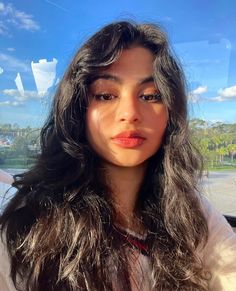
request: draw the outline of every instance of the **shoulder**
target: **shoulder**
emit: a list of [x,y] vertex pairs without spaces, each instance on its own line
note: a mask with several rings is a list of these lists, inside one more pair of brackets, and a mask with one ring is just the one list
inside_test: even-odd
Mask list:
[[17,189],[9,184],[3,183],[0,180],[0,215],[1,213],[9,201],[14,195],[17,191]]
[[214,233],[214,235],[219,234],[217,235],[231,234],[234,236],[236,235],[233,231],[231,227],[225,218],[209,201],[206,197],[201,197],[201,205],[205,216],[207,221],[209,232],[210,238]]
[[0,278],[0,291],[16,291],[16,290],[10,277],[10,263],[6,247],[4,240],[0,237]]
[[201,254],[204,265],[205,268],[211,272],[212,278],[210,284],[211,290],[218,291],[224,290],[225,291],[231,291],[235,290],[236,286],[236,233],[234,233],[231,227],[223,216],[206,198],[202,198],[201,201],[202,206],[208,225],[209,235],[208,240],[205,246],[202,250]]
[[0,182],[11,185],[14,181],[13,176],[7,172],[0,169]]

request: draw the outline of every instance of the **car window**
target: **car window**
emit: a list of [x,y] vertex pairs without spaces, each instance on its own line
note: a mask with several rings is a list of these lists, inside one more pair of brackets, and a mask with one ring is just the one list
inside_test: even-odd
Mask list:
[[207,2],[203,1],[185,1],[171,2],[151,0],[143,1],[101,1],[55,1],[48,0],[40,1],[5,1],[0,1],[0,39],[1,43],[0,52],[0,169],[13,174],[22,172],[31,167],[40,150],[39,131],[50,109],[50,102],[65,69],[79,45],[96,30],[110,21],[131,19],[141,21],[158,23],[166,30],[173,45],[173,50],[178,56],[186,75],[186,82],[188,94],[189,117],[192,139],[204,156],[204,175],[202,183],[202,190],[223,214],[236,215],[236,29],[236,2],[232,0],[226,2],[222,1]]

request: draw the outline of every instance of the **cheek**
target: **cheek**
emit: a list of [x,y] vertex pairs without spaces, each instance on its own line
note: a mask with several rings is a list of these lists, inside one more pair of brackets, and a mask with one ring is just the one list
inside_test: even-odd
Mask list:
[[154,146],[157,146],[157,150],[159,148],[163,141],[165,134],[167,126],[168,120],[168,115],[167,110],[164,109],[164,110],[155,116],[155,118],[153,115],[153,123],[152,121],[153,127],[152,126],[153,132],[153,142]]
[[163,135],[165,131],[167,126],[168,120],[168,116],[166,112],[162,115],[162,117],[159,122],[160,123],[160,127],[162,128]]
[[167,126],[168,120],[168,111],[165,106],[161,106],[163,107],[157,108],[159,109],[152,113],[154,114],[149,116],[149,118],[153,120],[151,121],[150,121],[154,126],[160,130],[158,130],[161,134],[162,132],[164,133]]
[[91,105],[88,109],[86,117],[86,122],[88,129],[95,131],[103,132],[110,124],[113,119],[113,114],[111,114],[111,109],[110,111],[108,107],[102,106]]
[[91,143],[94,137],[98,134],[98,130],[97,126],[99,122],[99,116],[96,110],[94,110],[88,109],[86,117],[86,133],[89,143]]
[[106,120],[106,118],[104,118],[104,112],[103,114],[100,110],[94,109],[88,109],[86,117],[86,133],[88,141],[92,147],[96,147],[96,145],[100,143],[103,138],[104,134],[104,130],[108,127]]

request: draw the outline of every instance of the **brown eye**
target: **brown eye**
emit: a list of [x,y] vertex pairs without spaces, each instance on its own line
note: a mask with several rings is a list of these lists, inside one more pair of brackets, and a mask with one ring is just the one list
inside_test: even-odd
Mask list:
[[144,94],[139,97],[144,101],[151,103],[155,103],[163,101],[162,100],[161,95],[160,93],[157,93],[153,94]]
[[94,95],[95,100],[100,101],[107,101],[112,100],[116,98],[117,97],[112,94],[109,94],[105,93],[103,94],[98,94]]

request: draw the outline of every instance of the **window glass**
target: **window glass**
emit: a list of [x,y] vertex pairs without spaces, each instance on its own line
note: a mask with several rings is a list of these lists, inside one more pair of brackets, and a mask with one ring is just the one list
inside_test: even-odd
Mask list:
[[21,172],[30,167],[34,162],[34,157],[40,152],[39,141],[39,131],[49,111],[52,97],[65,69],[76,50],[93,32],[105,24],[115,20],[132,20],[158,23],[165,29],[168,34],[174,50],[182,63],[186,76],[189,101],[189,115],[192,138],[199,148],[204,157],[205,165],[203,183],[203,190],[214,204],[225,214],[236,215],[236,29],[236,2],[232,0],[228,1],[178,1],[178,5],[171,1],[167,2],[163,0],[131,1],[95,1],[91,0],[83,1],[62,0],[56,1],[47,0],[41,1],[15,1],[0,0],[0,162],[0,168],[13,174]]

